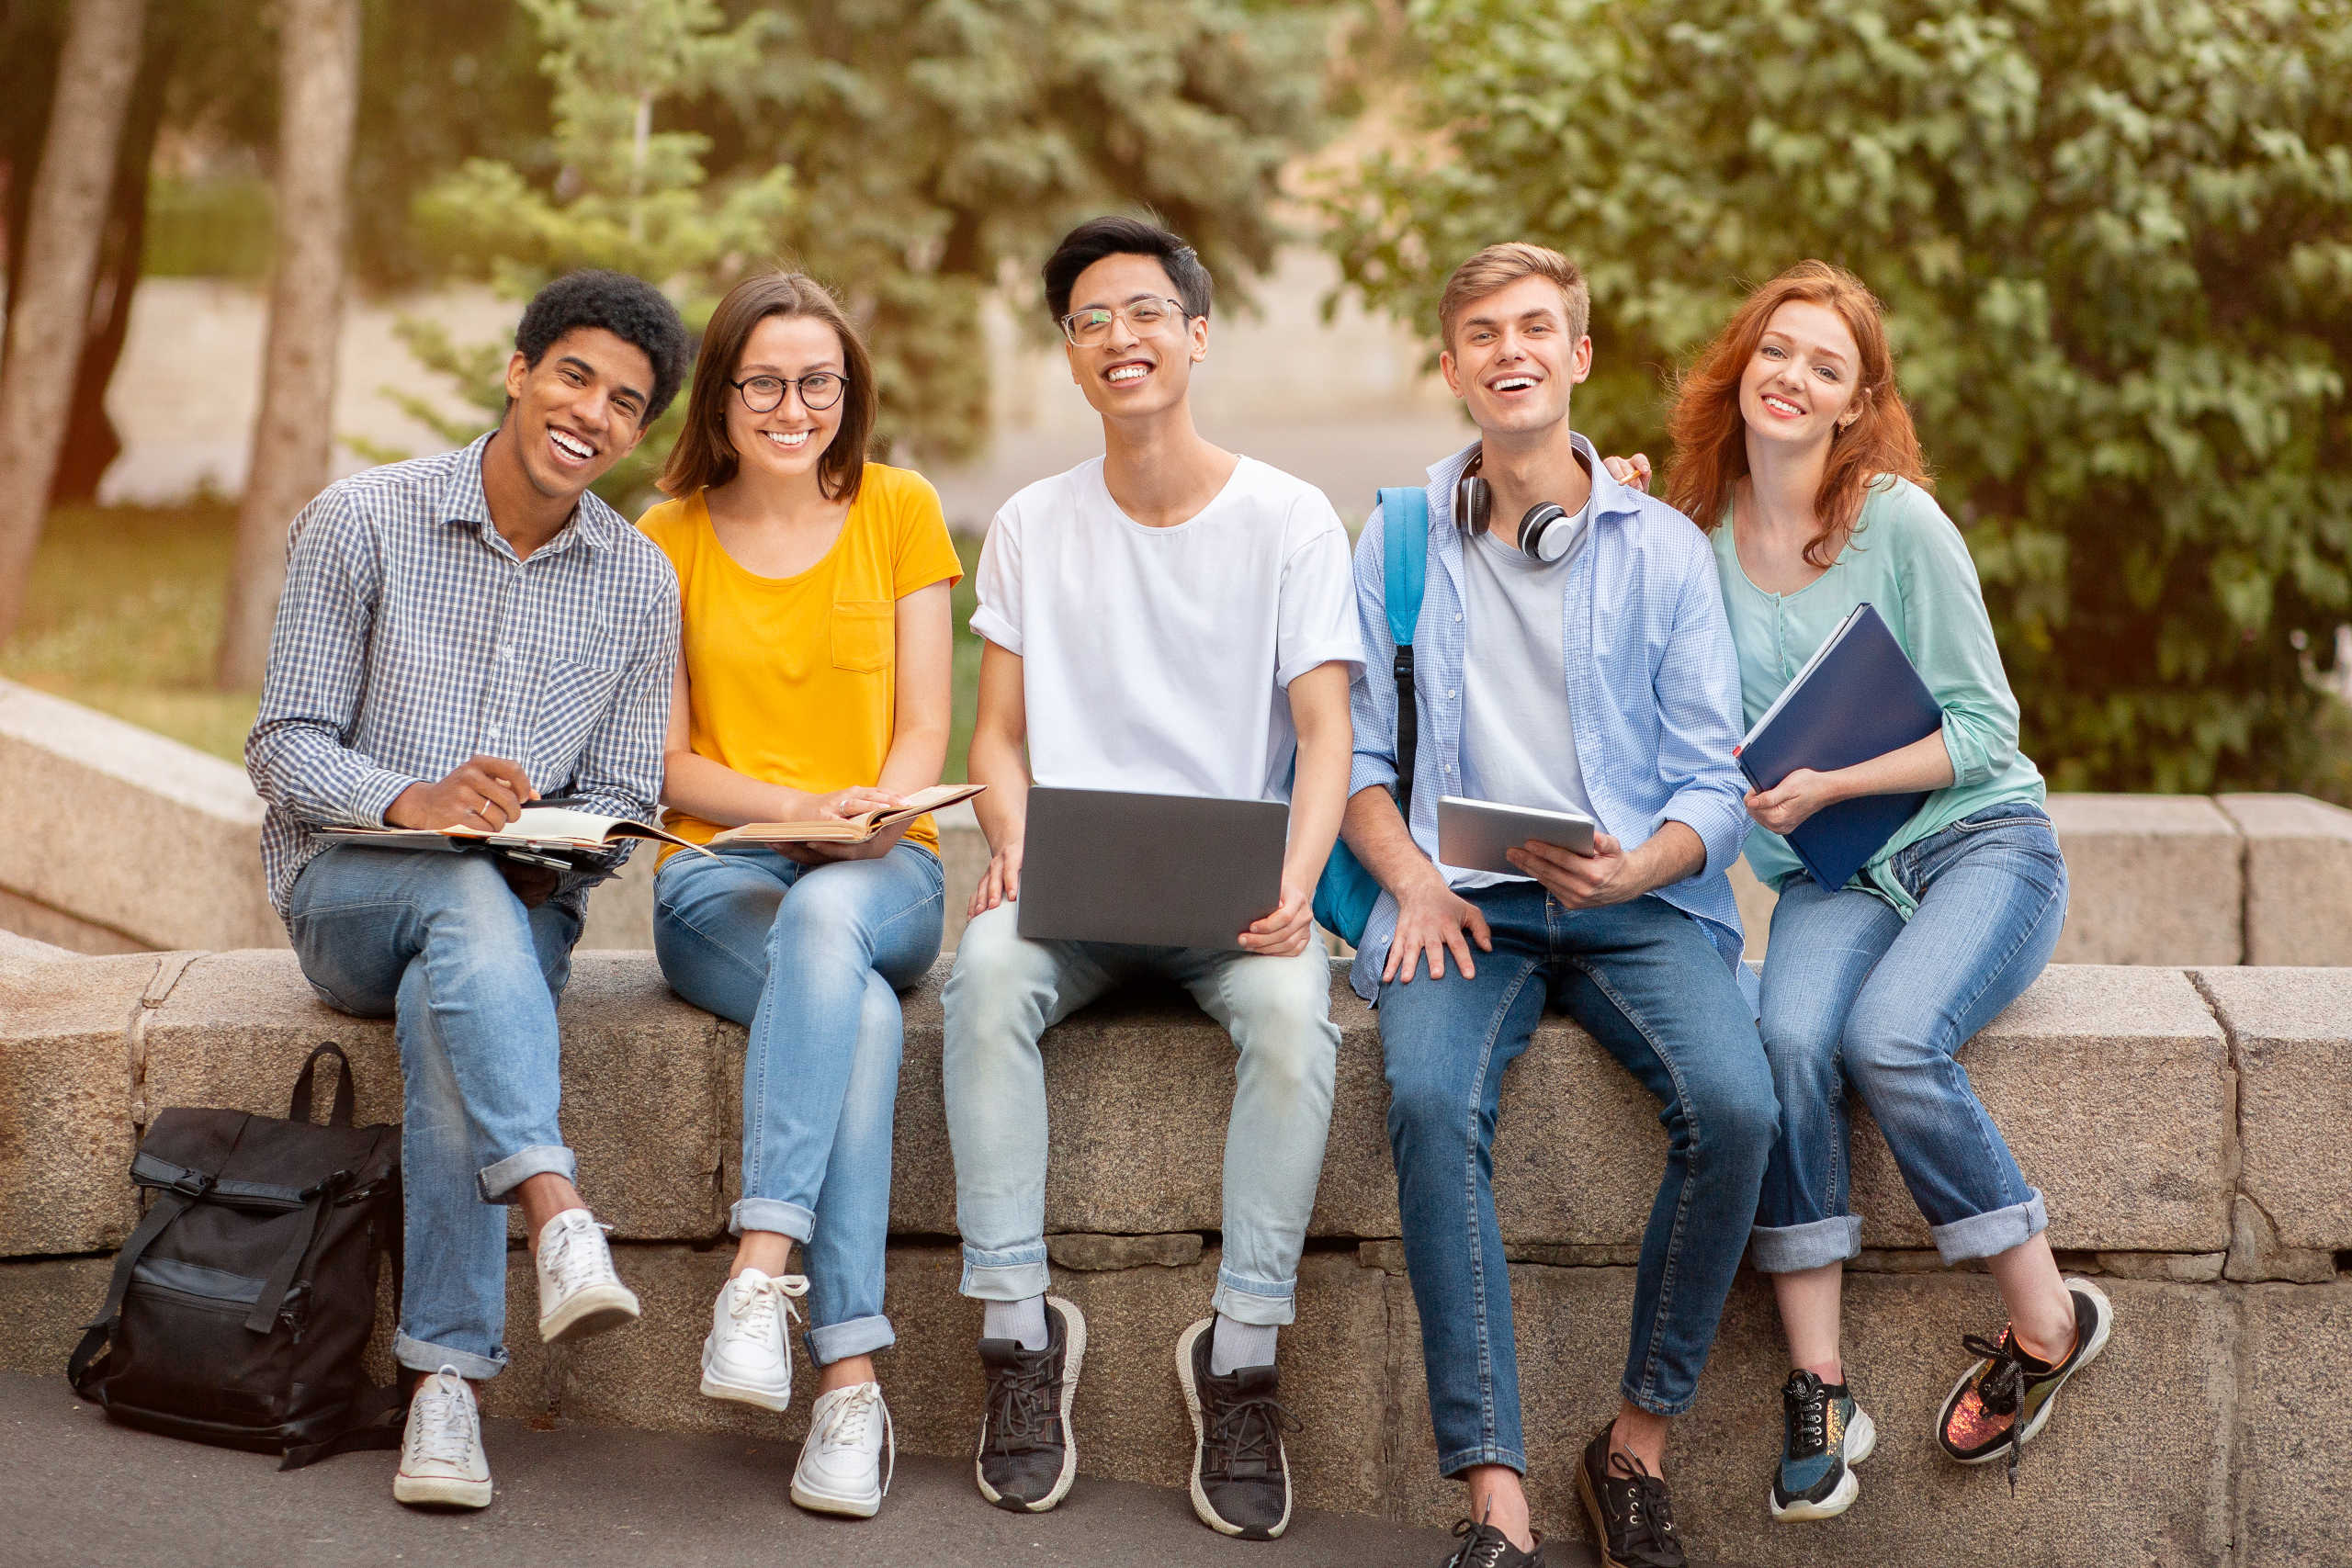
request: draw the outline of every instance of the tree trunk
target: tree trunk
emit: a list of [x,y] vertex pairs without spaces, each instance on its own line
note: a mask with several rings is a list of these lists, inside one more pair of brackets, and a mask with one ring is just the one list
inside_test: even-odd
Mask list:
[[141,62],[145,0],[75,0],[60,61],[56,90],[28,220],[23,279],[12,291],[7,361],[0,369],[0,641],[12,633],[23,607],[27,579],[43,522],[85,334],[89,299],[131,85]]
[[143,62],[135,81],[118,159],[109,207],[86,320],[86,332],[50,500],[51,508],[66,502],[94,502],[105,473],[123,446],[106,408],[107,394],[126,343],[131,305],[142,268],[149,169],[160,129],[175,43],[170,28],[150,28]]
[[360,26],[358,0],[286,0],[281,19],[282,116],[277,176],[275,271],[262,397],[243,502],[215,683],[228,691],[259,686],[285,567],[285,529],[293,516],[328,480],[333,444],[333,412],[349,218],[347,186],[356,104]]

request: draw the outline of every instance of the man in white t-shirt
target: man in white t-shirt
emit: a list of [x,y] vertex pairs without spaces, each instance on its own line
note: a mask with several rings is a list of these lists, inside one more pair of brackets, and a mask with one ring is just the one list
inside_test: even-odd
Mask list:
[[[1073,230],[1042,269],[1049,310],[1066,335],[1071,377],[1103,420],[1105,456],[1021,491],[995,517],[980,559],[973,628],[986,639],[968,774],[989,788],[974,804],[992,850],[945,993],[944,1084],[965,1258],[962,1291],[987,1305],[980,1351],[988,1383],[975,1475],[984,1498],[1012,1511],[1045,1511],[1067,1495],[1077,1465],[1069,1421],[1085,1344],[1084,1318],[1049,1287],[1044,1232],[1047,1108],[1039,1039],[1047,1027],[1134,973],[1159,973],[1181,982],[1230,1033],[1240,1057],[1224,1158],[1223,1254],[1212,1309],[1175,1347],[1197,1434],[1192,1499],[1204,1522],[1227,1534],[1271,1540],[1289,1522],[1290,1492],[1274,1359],[1276,1327],[1293,1321],[1296,1268],[1322,1163],[1339,1038],[1329,1016],[1329,965],[1312,925],[1311,896],[1340,827],[1351,762],[1349,683],[1362,658],[1346,533],[1327,499],[1310,485],[1204,440],[1188,403],[1191,367],[1206,357],[1212,280],[1193,250],[1174,235],[1133,219],[1103,218]],[[1243,952],[1023,940],[1015,927],[1031,780],[1053,786],[1291,802],[1280,907],[1238,935]]]

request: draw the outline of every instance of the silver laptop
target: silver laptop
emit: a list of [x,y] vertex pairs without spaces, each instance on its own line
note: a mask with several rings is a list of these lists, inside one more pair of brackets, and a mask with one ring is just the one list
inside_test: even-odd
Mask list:
[[1289,810],[1283,803],[1042,787],[1029,791],[1017,923],[1023,938],[1238,950],[1240,932],[1278,908]]

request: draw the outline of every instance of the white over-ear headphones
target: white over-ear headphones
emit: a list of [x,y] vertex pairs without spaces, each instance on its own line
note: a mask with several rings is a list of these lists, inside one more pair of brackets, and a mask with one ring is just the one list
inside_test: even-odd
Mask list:
[[[1556,502],[1542,502],[1530,508],[1521,519],[1518,533],[1518,547],[1530,557],[1546,564],[1556,562],[1571,552],[1583,528],[1577,513],[1573,515]],[[1493,502],[1491,486],[1478,472],[1479,457],[1475,456],[1454,488],[1453,521],[1465,536],[1476,536],[1489,532]]]

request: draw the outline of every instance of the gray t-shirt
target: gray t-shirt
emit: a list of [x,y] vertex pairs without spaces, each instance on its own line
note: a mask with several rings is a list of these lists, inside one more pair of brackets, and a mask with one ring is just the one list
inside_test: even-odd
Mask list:
[[[1593,815],[1579,762],[1565,679],[1564,597],[1571,567],[1583,549],[1592,503],[1573,523],[1580,531],[1577,545],[1559,562],[1543,563],[1486,534],[1467,539],[1464,552],[1464,608],[1467,625],[1462,755],[1464,788],[1470,796],[1516,806]],[[1450,882],[1458,888],[1531,879],[1453,869]]]

